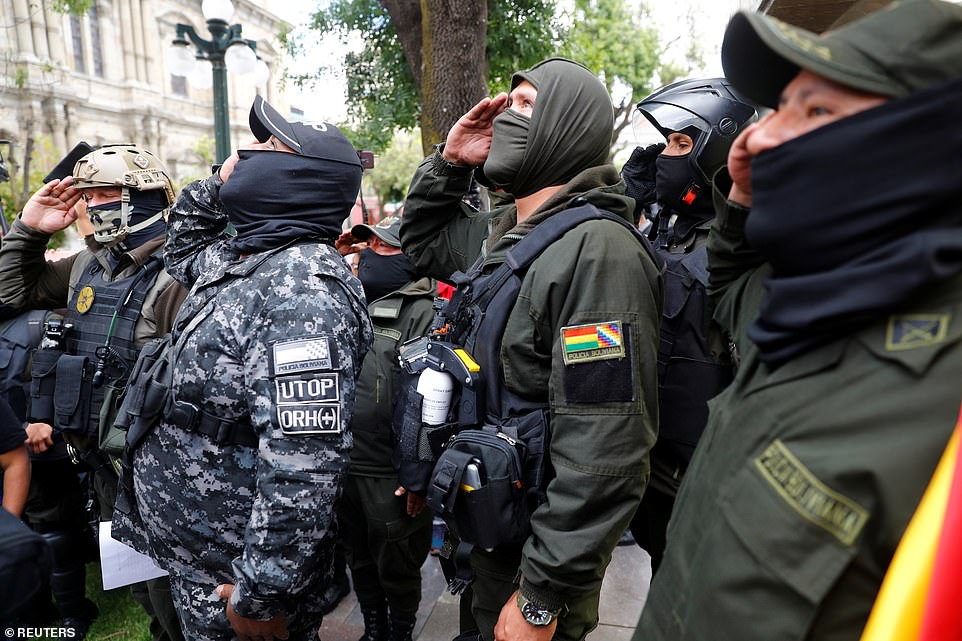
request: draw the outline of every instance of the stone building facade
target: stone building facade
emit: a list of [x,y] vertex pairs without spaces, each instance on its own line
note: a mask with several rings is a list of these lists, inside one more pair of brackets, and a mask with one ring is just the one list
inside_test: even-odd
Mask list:
[[[29,135],[49,148],[57,159],[81,139],[95,145],[116,142],[137,142],[161,156],[178,184],[210,172],[199,142],[205,135],[210,143],[205,148],[213,150],[212,90],[193,87],[182,77],[171,76],[165,64],[164,53],[175,36],[177,23],[192,24],[202,38],[210,38],[201,10],[201,0],[95,0],[84,16],[56,13],[53,0],[0,0],[0,138],[13,141],[12,159],[20,162]],[[280,0],[234,0],[235,14],[230,24],[241,23],[244,37],[257,41],[257,53],[271,68],[270,80],[255,88],[247,76],[227,75],[232,147],[251,140],[247,114],[256,92],[263,96],[284,114],[291,113],[290,105],[279,88],[282,50],[277,35],[291,27],[271,11]]]

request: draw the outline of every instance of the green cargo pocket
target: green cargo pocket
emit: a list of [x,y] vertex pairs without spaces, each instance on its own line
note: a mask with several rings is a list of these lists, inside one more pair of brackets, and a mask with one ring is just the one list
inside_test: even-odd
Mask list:
[[[714,551],[723,559],[715,563],[712,570],[722,574],[718,579],[707,577],[708,584],[722,586],[719,607],[730,610],[726,615],[744,621],[746,634],[755,626],[764,626],[766,639],[805,639],[823,600],[849,565],[856,552],[854,544],[843,542],[844,531],[816,524],[803,514],[802,506],[814,504],[814,492],[824,491],[815,485],[806,487],[800,478],[791,478],[787,487],[764,471],[758,456],[747,463],[732,480],[721,501],[725,524],[735,535],[731,545]],[[758,620],[759,613],[766,613],[763,623]]]

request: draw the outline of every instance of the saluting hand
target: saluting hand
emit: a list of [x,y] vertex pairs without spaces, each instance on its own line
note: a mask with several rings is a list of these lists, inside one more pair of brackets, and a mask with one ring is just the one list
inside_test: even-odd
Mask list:
[[762,151],[776,145],[772,145],[769,139],[768,128],[764,126],[767,120],[773,116],[775,112],[771,112],[759,120],[745,128],[734,141],[729,151],[727,169],[733,183],[728,199],[748,208],[752,207],[751,163],[754,157]]
[[62,180],[56,179],[46,184],[32,195],[24,207],[21,216],[21,222],[33,230],[49,234],[55,233],[64,229],[73,223],[78,217],[76,206],[82,196],[82,191],[72,186],[74,177],[68,176]]
[[338,251],[339,255],[344,256],[354,253],[360,252],[368,246],[366,242],[360,240],[353,236],[350,230],[341,233],[335,241],[334,247]]
[[484,98],[458,120],[448,133],[442,156],[449,162],[456,165],[476,167],[483,164],[489,153],[493,129],[492,125],[494,118],[505,110],[508,98],[507,93],[501,93],[492,98]]
[[285,617],[282,615],[278,615],[269,620],[264,621],[246,618],[236,612],[229,601],[234,588],[234,584],[223,584],[216,587],[216,592],[219,597],[227,602],[227,617],[239,641],[272,641],[276,639],[285,640],[289,638]]

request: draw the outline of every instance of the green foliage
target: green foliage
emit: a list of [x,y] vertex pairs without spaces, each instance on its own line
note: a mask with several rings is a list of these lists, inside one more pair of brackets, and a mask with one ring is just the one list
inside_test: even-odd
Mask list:
[[377,157],[374,169],[368,172],[375,192],[382,206],[386,204],[403,202],[412,177],[418,165],[423,159],[419,131],[398,130],[394,135],[389,146]]
[[206,165],[211,165],[213,162],[215,151],[215,140],[211,137],[205,134],[198,139],[194,145],[193,150],[201,159],[202,162]]
[[[396,129],[411,129],[417,126],[420,109],[419,91],[389,15],[377,0],[332,0],[312,15],[310,30],[312,39],[334,34],[346,43],[352,34],[362,34],[363,44],[359,51],[350,51],[343,60],[336,60],[312,74],[296,75],[291,79],[298,85],[309,85],[325,71],[343,69],[347,77],[348,113],[353,125],[355,145],[380,152],[389,145]],[[513,71],[526,67],[554,52],[558,32],[553,3],[548,0],[488,0],[487,61],[489,84],[493,93],[506,90]],[[303,50],[308,41],[306,37],[288,39],[288,51],[294,57]]]
[[387,147],[395,127],[411,128],[417,125],[418,96],[412,75],[401,50],[394,27],[387,13],[376,0],[334,0],[313,14],[309,25],[310,35],[286,38],[289,54],[296,56],[303,51],[309,38],[318,38],[328,35],[335,35],[345,44],[353,33],[363,33],[364,45],[361,51],[350,51],[343,60],[335,60],[319,68],[317,73],[291,76],[291,80],[299,86],[311,85],[322,73],[343,67],[346,71],[348,87],[348,116],[357,126],[350,127],[349,137],[356,147],[378,151]]
[[658,87],[688,75],[693,67],[700,62],[701,53],[697,41],[692,40],[683,63],[673,62],[664,55],[666,46],[649,15],[648,7],[643,3],[634,9],[624,0],[575,0],[573,10],[567,17],[569,26],[564,32],[562,52],[568,57],[582,62],[602,77],[615,102],[615,126],[612,144],[616,144],[620,133],[629,123],[634,106]]
[[653,90],[652,82],[659,67],[660,49],[659,33],[654,27],[643,24],[643,13],[630,11],[623,0],[575,0],[571,25],[566,31],[562,50],[565,55],[581,62],[597,73],[603,73],[605,83],[611,93],[617,82],[632,89],[631,103],[639,100]]
[[23,89],[25,87],[28,77],[28,72],[26,67],[22,66],[17,66],[14,72],[14,82],[15,86],[19,89]]
[[[2,149],[10,177],[10,182],[0,183],[0,203],[8,223],[12,223],[30,196],[44,185],[43,177],[61,160],[49,137],[42,136],[35,139],[29,165],[26,189],[23,184],[23,148],[15,149],[9,154],[6,146]],[[66,239],[63,231],[52,236],[48,247],[53,248],[62,246]]]
[[84,14],[94,5],[94,0],[53,0],[51,5],[54,10],[60,13],[68,13],[79,16]]
[[509,90],[511,77],[515,71],[529,67],[541,60],[554,54],[561,35],[561,25],[555,14],[555,3],[547,0],[522,0],[510,1],[488,0],[487,60],[488,64],[488,83],[490,95]]

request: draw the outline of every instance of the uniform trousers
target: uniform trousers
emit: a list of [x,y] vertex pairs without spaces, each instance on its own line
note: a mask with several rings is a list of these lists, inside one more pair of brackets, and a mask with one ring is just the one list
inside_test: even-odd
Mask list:
[[416,615],[421,596],[421,568],[430,550],[432,517],[428,508],[412,519],[406,512],[406,497],[395,497],[394,492],[398,485],[397,477],[379,478],[349,474],[339,508],[338,517],[340,533],[351,572],[358,601],[364,609],[379,609],[386,601],[392,617],[412,618]]

